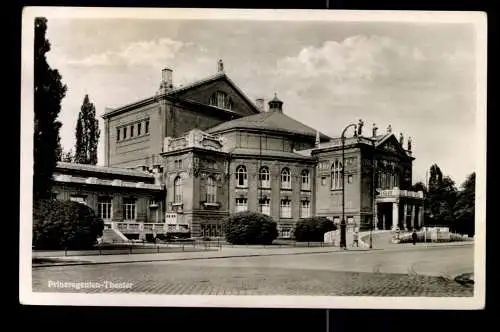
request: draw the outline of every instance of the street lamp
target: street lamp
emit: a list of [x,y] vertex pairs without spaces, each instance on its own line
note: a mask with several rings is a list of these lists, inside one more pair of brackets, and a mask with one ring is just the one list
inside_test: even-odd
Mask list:
[[340,247],[346,249],[347,249],[346,242],[346,233],[345,210],[345,150],[344,152],[345,144],[345,133],[348,128],[353,127],[356,132],[356,124],[353,123],[346,126],[343,130],[341,135],[342,151],[342,166],[341,170],[342,180],[342,209],[341,230]]
[[375,170],[376,172],[375,161],[375,139],[373,139],[372,142],[372,198],[373,200],[372,205],[373,203],[372,210],[372,221],[370,231],[370,239],[369,248],[372,249],[373,247],[373,234],[372,236],[374,226],[376,225],[377,219],[376,199],[375,195],[376,191],[375,187],[376,183]]

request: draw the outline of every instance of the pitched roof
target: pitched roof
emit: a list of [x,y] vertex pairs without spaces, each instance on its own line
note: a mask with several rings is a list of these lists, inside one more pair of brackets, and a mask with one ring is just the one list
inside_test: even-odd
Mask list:
[[102,115],[103,119],[114,113],[119,112],[125,109],[143,104],[151,103],[155,101],[157,97],[166,96],[172,96],[177,94],[202,85],[221,79],[227,80],[231,87],[235,89],[241,96],[246,102],[250,104],[256,113],[260,111],[253,101],[237,86],[233,80],[231,80],[225,72],[219,72],[215,74],[182,86],[177,87],[170,90],[163,94],[159,94],[138,100],[134,102],[121,106],[117,108],[106,108],[106,112]]
[[149,179],[154,178],[154,175],[150,173],[137,170],[128,169],[124,168],[110,167],[94,165],[82,164],[71,163],[65,162],[58,162],[56,168],[56,173],[58,169],[59,170],[70,170],[90,172],[97,173],[118,175],[138,177],[148,178]]
[[[316,137],[316,130],[286,115],[279,111],[270,111],[243,117],[220,124],[207,130],[208,133],[222,132],[237,129],[245,129],[266,130],[298,135],[302,135],[312,137]],[[329,140],[330,138],[324,134],[320,133],[320,138],[324,140]]]
[[230,151],[231,154],[236,155],[242,155],[255,157],[257,156],[277,158],[303,159],[306,160],[312,158],[309,156],[307,156],[294,152],[277,151],[269,150],[249,149],[245,148],[235,148]]

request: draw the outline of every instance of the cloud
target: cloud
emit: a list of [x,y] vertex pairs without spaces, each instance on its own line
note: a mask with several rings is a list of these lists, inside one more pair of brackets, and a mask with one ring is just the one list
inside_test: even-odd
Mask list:
[[[304,78],[328,77],[334,82],[340,83],[352,81],[361,82],[370,82],[380,78],[387,78],[397,72],[395,69],[406,72],[415,68],[426,59],[421,50],[400,43],[388,37],[358,35],[347,38],[341,42],[327,41],[320,47],[305,47],[295,56],[287,57],[278,61],[277,66],[277,73],[281,75],[294,75]],[[412,67],[408,69],[408,60]]]
[[167,38],[161,38],[156,40],[133,42],[123,46],[119,51],[108,51],[103,53],[90,55],[82,59],[68,59],[67,64],[71,65],[88,67],[99,66],[159,66],[163,65],[174,58],[180,52],[190,46],[194,46],[194,44],[174,40]]

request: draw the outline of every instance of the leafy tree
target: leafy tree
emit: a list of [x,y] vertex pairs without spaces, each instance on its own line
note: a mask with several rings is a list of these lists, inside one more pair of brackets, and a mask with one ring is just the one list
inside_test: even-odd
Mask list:
[[69,201],[49,200],[44,200],[39,202],[34,208],[33,221],[33,244],[36,249],[43,249],[47,250],[54,249],[87,249],[92,247],[102,235],[104,226],[102,219],[98,218],[93,210],[89,207],[83,204]]
[[47,19],[43,17],[37,17],[35,21],[34,56],[34,160],[33,193],[35,201],[50,197],[50,192],[52,184],[52,177],[60,151],[60,139],[59,132],[61,124],[57,119],[61,109],[61,101],[65,96],[67,88],[61,81],[62,78],[57,69],[52,69],[47,62],[46,53],[50,51],[51,47],[50,42],[46,39],[47,23]]
[[69,163],[73,162],[73,159],[74,157],[71,149],[70,151],[69,151],[62,153],[62,156],[60,161],[65,162],[69,162]]
[[296,225],[294,230],[294,234],[296,241],[301,242],[307,242],[324,241],[324,234],[327,232],[336,230],[337,228],[335,224],[332,221],[325,217],[311,217],[313,218],[308,218],[298,221]]
[[454,213],[455,221],[453,227],[454,230],[460,233],[468,234],[470,236],[474,236],[475,220],[475,172],[470,174],[460,188],[463,189],[458,192]]
[[418,182],[411,186],[410,190],[415,191],[415,192],[422,191],[424,193],[424,197],[426,195],[427,191],[426,185],[422,182],[418,181],[420,182]]
[[97,150],[100,132],[94,104],[90,102],[88,95],[85,95],[78,118],[75,131],[76,140],[75,147],[75,163],[97,165]]
[[271,217],[263,214],[252,212],[239,212],[241,213],[236,213],[225,218],[222,222],[223,228],[227,241],[232,244],[270,244],[278,237],[277,224]]

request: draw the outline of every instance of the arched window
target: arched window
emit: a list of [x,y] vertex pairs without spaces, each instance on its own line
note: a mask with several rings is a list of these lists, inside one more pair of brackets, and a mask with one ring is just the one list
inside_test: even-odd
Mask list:
[[284,189],[291,189],[291,180],[290,171],[288,168],[284,168],[281,172],[281,188]]
[[247,178],[248,179],[246,167],[242,165],[239,165],[236,170],[236,174],[237,186],[246,187],[248,184]]
[[215,180],[211,177],[208,177],[206,186],[207,195],[206,199],[207,203],[215,203],[216,201],[216,197],[217,189]]
[[221,91],[218,91],[214,93],[210,96],[209,103],[212,106],[230,110],[232,109],[232,102],[230,98],[226,93]]
[[174,203],[181,203],[182,201],[182,181],[181,177],[177,177],[174,181]]
[[342,177],[342,164],[340,161],[336,161],[332,164],[331,169],[331,188],[332,190],[341,189],[343,184]]
[[270,175],[269,168],[266,166],[264,166],[260,168],[259,175],[259,183],[261,188],[269,188],[270,186]]
[[303,170],[301,173],[301,190],[310,190],[310,175],[308,170]]

